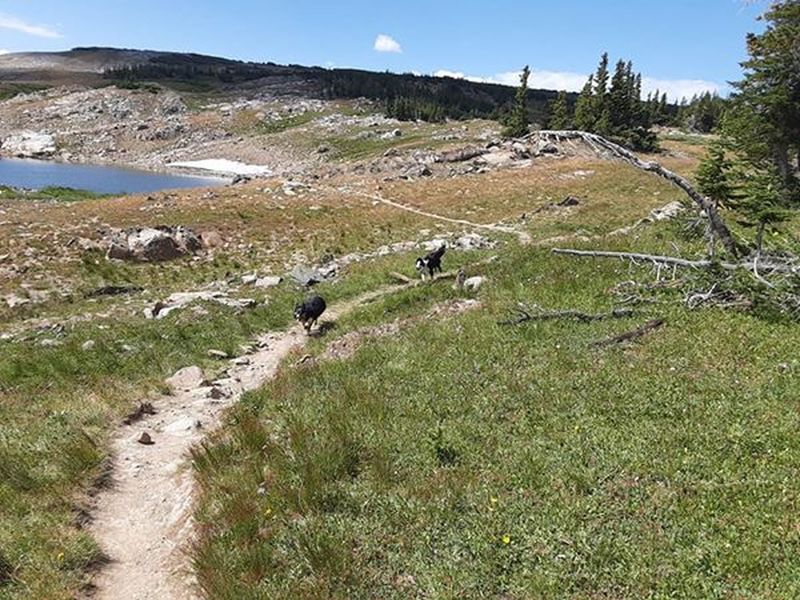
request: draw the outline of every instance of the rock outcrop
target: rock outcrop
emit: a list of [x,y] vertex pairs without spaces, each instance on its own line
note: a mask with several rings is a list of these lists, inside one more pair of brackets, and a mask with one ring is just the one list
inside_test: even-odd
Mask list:
[[203,245],[200,238],[190,229],[182,226],[172,227],[162,227],[153,228],[138,228],[112,231],[107,252],[107,258],[143,262],[159,262],[171,260],[199,251]]
[[28,131],[24,131],[10,135],[4,139],[1,148],[4,155],[26,158],[48,158],[53,156],[56,151],[56,144],[53,136],[48,134]]

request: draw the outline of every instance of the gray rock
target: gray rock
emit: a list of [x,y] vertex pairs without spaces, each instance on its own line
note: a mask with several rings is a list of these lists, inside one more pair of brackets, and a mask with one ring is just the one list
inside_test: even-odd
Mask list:
[[473,292],[477,291],[484,285],[487,280],[487,278],[483,276],[474,276],[468,278],[464,280],[463,285],[463,289]]
[[207,382],[203,372],[201,368],[197,366],[189,366],[179,370],[164,382],[174,391],[188,390],[206,386]]
[[160,262],[174,259],[184,255],[197,252],[202,248],[202,241],[192,230],[185,227],[179,227],[138,228],[112,231],[107,252],[107,259],[134,260],[142,262]]
[[283,280],[283,278],[279,276],[265,276],[257,279],[253,282],[255,287],[260,288],[269,288],[274,287],[280,284]]
[[56,151],[56,146],[54,138],[48,134],[28,131],[24,131],[19,133],[8,136],[2,143],[2,149],[5,154],[19,157],[38,158],[43,158],[52,156]]
[[289,274],[292,279],[301,285],[308,287],[312,286],[323,281],[324,277],[320,274],[318,270],[312,268],[304,265],[296,265]]

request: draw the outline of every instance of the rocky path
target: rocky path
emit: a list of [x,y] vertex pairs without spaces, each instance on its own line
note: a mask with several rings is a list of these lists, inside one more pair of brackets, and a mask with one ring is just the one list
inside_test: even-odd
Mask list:
[[[182,369],[171,379],[174,392],[153,402],[156,413],[132,424],[121,426],[112,438],[113,470],[114,485],[98,496],[92,529],[93,535],[111,561],[96,577],[96,598],[102,600],[187,600],[199,597],[194,584],[188,552],[193,533],[192,511],[194,500],[194,482],[189,456],[189,450],[220,424],[223,411],[238,400],[245,391],[256,389],[274,376],[281,362],[291,351],[304,345],[306,337],[301,328],[294,327],[285,332],[266,333],[257,340],[257,351],[233,360],[225,377],[212,382],[204,382],[202,373],[195,367]],[[324,320],[335,319],[362,304],[411,284],[383,287],[328,309]],[[151,436],[153,444],[144,444],[139,441],[143,431]]]

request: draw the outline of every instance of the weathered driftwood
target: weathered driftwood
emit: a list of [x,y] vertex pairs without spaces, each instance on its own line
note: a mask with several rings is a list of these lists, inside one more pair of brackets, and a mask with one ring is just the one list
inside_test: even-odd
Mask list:
[[593,347],[603,347],[628,341],[639,338],[656,329],[662,326],[666,322],[662,319],[654,319],[647,322],[638,328],[618,335],[594,342],[590,345]]
[[763,272],[788,273],[795,273],[798,268],[789,263],[759,260],[755,261],[750,260],[739,262],[716,262],[706,259],[693,260],[669,256],[638,253],[595,250],[586,250],[554,248],[550,251],[556,254],[581,256],[599,258],[616,258],[625,260],[638,261],[659,265],[671,265],[679,267],[696,268],[705,268],[715,265],[726,270],[744,269],[752,272],[757,268]]
[[498,322],[499,324],[514,325],[529,321],[538,321],[562,319],[570,319],[585,322],[597,321],[612,318],[625,318],[633,316],[634,311],[626,308],[616,308],[609,312],[601,313],[586,313],[575,310],[565,310],[535,313],[531,314],[526,308],[519,307],[514,310],[518,314],[514,318]]
[[708,198],[699,192],[683,177],[665,168],[654,161],[644,161],[628,150],[596,134],[580,131],[558,130],[542,130],[530,135],[559,140],[580,139],[596,150],[603,150],[618,158],[627,162],[635,167],[655,174],[671,182],[682,190],[707,214],[713,232],[720,240],[728,253],[733,257],[738,257],[738,246],[719,213],[715,204]]

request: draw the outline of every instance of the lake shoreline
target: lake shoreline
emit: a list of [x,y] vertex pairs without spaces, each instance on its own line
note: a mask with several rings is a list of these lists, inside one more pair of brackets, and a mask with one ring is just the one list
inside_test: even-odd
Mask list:
[[49,187],[82,190],[101,195],[118,195],[143,193],[192,188],[220,187],[231,184],[235,177],[201,170],[187,170],[168,169],[160,170],[146,169],[127,165],[79,162],[71,162],[49,159],[0,156],[0,186],[17,189],[21,191],[38,191]]

